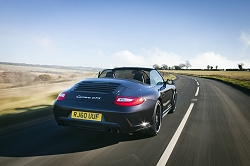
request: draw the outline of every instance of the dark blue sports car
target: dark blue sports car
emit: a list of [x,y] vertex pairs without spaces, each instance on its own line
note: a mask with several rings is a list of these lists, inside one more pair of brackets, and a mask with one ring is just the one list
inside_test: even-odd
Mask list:
[[152,136],[157,135],[161,127],[162,118],[169,112],[171,113],[175,111],[176,106],[177,94],[173,81],[165,81],[161,75],[157,70],[150,68],[141,68],[121,67],[123,68],[106,69],[98,73],[98,78],[90,78],[82,80],[70,88],[60,93],[54,103],[53,110],[55,118],[59,126],[73,126],[81,128],[118,133],[132,133],[143,129],[147,134]]

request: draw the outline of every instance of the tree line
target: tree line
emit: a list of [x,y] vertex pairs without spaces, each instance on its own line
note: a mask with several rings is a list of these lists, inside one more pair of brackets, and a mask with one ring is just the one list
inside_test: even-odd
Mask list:
[[154,64],[153,67],[154,69],[159,70],[180,70],[184,68],[188,69],[188,68],[192,66],[189,61],[185,61],[185,63],[180,63],[179,65],[175,65],[171,67],[167,66],[169,65],[163,64],[162,65],[162,66],[157,65],[159,64]]
[[[160,66],[158,64],[154,64],[153,67],[154,69],[159,70],[181,70],[185,68],[186,69],[190,69],[188,68],[192,66],[189,61],[185,61],[185,63],[180,63],[179,65],[175,65],[171,67],[167,66],[169,65],[163,64]],[[215,69],[213,66],[207,65],[207,70],[219,70],[218,67],[218,65],[215,66]],[[246,70],[244,69],[243,68],[244,64],[243,63],[239,63],[238,66],[239,70]],[[231,69],[234,70],[236,69]]]

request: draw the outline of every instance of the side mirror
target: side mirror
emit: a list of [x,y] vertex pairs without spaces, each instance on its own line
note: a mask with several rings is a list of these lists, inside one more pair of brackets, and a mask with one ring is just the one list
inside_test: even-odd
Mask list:
[[168,78],[165,82],[167,83],[165,84],[174,85],[175,84],[174,80],[169,80]]

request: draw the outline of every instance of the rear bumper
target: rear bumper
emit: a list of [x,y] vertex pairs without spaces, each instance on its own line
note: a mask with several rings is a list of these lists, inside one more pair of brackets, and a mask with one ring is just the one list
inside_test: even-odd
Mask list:
[[58,120],[59,120],[59,124],[61,123],[65,123],[65,126],[73,126],[86,129],[102,131],[108,131],[110,129],[115,128],[119,129],[121,128],[119,124],[115,123],[105,122],[98,122],[92,121],[80,120],[68,118],[63,117],[59,117]]
[[[67,102],[55,101],[53,109],[55,120],[60,124],[64,123],[69,126],[73,126],[81,128],[102,131],[107,131],[114,128],[119,130],[119,132],[127,133],[136,131],[144,129],[150,126],[150,125],[145,126],[141,125],[146,122],[147,123],[152,124],[152,119],[154,111],[155,101],[151,100],[147,100],[147,101],[140,105],[131,107],[123,107],[108,103],[99,103],[97,104],[93,102],[84,103],[77,101],[65,101]],[[101,113],[102,115],[102,120],[99,122],[87,120],[83,120],[75,119],[71,118],[71,113],[73,109],[79,111]]]

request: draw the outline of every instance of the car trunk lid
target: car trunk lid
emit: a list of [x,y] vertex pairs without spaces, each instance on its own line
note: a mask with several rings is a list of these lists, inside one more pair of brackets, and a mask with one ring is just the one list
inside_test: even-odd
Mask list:
[[119,95],[125,88],[121,84],[112,82],[91,81],[90,81],[83,81],[76,84],[67,95],[66,99],[73,100],[80,100],[88,102],[114,102],[115,99],[117,95]]

